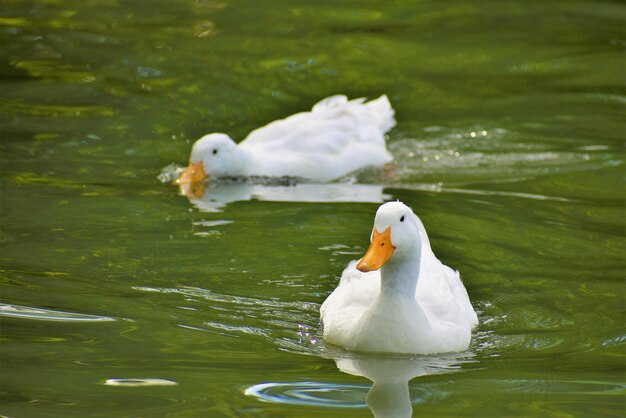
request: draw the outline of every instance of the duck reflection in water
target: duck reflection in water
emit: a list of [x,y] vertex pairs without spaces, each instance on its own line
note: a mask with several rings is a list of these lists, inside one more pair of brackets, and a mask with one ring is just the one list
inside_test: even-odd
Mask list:
[[433,395],[425,391],[413,399],[409,390],[409,381],[415,377],[457,372],[461,370],[461,365],[472,361],[472,353],[463,353],[432,356],[422,356],[410,358],[400,357],[375,357],[367,356],[343,357],[334,359],[339,370],[352,375],[364,377],[374,382],[366,397],[367,404],[376,418],[402,418],[411,417],[413,413],[413,404],[426,400]]
[[179,193],[183,196],[187,197],[189,200],[196,199],[200,199],[204,196],[206,187],[206,183],[202,181],[198,182],[183,183],[179,184]]
[[180,183],[179,188],[180,193],[187,198],[200,212],[218,212],[230,203],[241,201],[256,200],[278,202],[306,202],[310,203],[339,202],[358,202],[379,203],[391,197],[384,193],[382,185],[342,183],[319,184],[301,182],[297,179],[288,177],[280,178],[260,178],[235,178],[227,180],[204,182]]

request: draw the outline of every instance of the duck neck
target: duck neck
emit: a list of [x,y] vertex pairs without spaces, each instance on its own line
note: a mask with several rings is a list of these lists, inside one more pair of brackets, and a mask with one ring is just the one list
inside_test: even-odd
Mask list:
[[232,157],[230,162],[223,173],[220,174],[220,176],[227,177],[238,177],[236,176],[255,174],[248,171],[251,166],[251,161],[253,160],[253,156],[247,150],[238,146],[232,150]]
[[265,165],[267,164],[265,160],[250,149],[245,147],[239,147],[239,159],[241,162],[241,166],[238,171],[245,176],[258,175],[263,175],[267,171]]
[[253,154],[247,149],[239,147],[238,149],[240,165],[238,168],[238,173],[246,175],[256,174],[249,171],[252,166],[253,167],[256,162]]
[[415,295],[418,277],[420,270],[420,256],[401,260],[391,260],[381,268],[381,288],[380,297],[385,299],[400,300],[405,300],[415,301]]

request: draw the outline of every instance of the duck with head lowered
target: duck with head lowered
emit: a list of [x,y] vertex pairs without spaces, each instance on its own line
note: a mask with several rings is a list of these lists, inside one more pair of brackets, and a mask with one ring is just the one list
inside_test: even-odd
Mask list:
[[369,249],[358,262],[351,262],[342,274],[339,285],[324,302],[320,310],[325,342],[338,345],[350,350],[364,352],[418,354],[428,354],[463,351],[469,347],[472,329],[478,324],[478,319],[458,272],[441,263],[433,253],[423,224],[409,207],[398,201],[382,204],[376,213]]
[[351,100],[341,94],[327,98],[314,105],[311,111],[298,113],[252,131],[244,140],[237,144],[227,134],[217,133],[205,135],[193,144],[189,165],[177,180],[177,184],[188,184],[202,181],[208,178],[249,176],[294,177],[315,181],[329,182],[366,167],[382,166],[393,158],[386,148],[385,133],[395,125],[394,112],[386,96],[367,102],[363,98]]

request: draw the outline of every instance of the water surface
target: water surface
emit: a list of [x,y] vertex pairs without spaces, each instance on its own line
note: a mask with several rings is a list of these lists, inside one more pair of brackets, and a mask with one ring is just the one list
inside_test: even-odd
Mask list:
[[[0,11],[0,126],[1,130],[0,261],[0,414],[8,416],[357,417],[393,412],[405,416],[624,416],[626,217],[624,173],[626,8],[619,2],[437,2],[171,1],[133,2],[129,1],[6,1]],[[364,252],[378,203],[397,198],[412,206],[426,225],[436,255],[460,272],[481,320],[468,352],[441,356],[389,357],[355,355],[323,344],[318,316],[319,306],[336,285],[343,267]],[[156,178],[168,164],[185,164],[193,140],[209,131],[222,131],[239,140],[256,127],[310,107],[320,99],[340,92],[352,97],[388,95],[399,120],[388,140],[395,167],[358,173],[329,186],[310,184],[211,184],[203,198],[188,200]]]

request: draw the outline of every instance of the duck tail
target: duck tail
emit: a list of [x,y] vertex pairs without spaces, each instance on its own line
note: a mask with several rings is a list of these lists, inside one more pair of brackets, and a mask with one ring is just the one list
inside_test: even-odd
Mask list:
[[381,95],[378,99],[372,100],[366,103],[366,105],[370,110],[378,126],[379,126],[383,133],[387,132],[395,126],[396,122],[394,116],[395,112],[390,103],[386,95]]
[[334,95],[321,100],[313,106],[312,111],[317,112],[322,111],[326,109],[335,108],[342,106],[348,103],[348,98],[344,95]]

